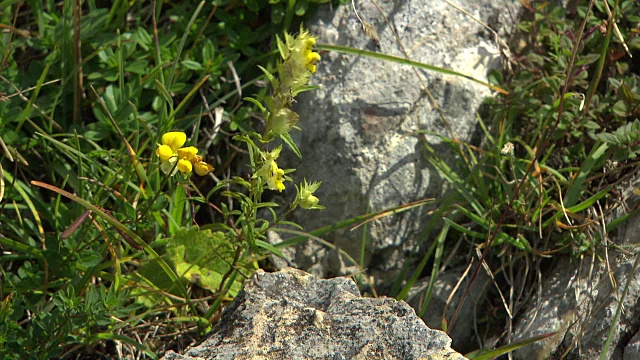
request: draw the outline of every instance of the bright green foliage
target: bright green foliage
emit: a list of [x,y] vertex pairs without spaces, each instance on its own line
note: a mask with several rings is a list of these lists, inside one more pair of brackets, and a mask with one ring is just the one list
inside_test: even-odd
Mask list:
[[[175,268],[178,275],[188,282],[195,283],[204,288],[213,291],[218,291],[223,283],[223,276],[229,272],[231,264],[233,264],[236,250],[232,245],[233,239],[228,238],[223,232],[211,232],[211,230],[183,229],[174,235],[173,240],[167,248],[167,259]],[[244,274],[250,274],[256,270],[255,263],[250,262],[250,259],[245,259],[240,263],[236,264]],[[241,278],[237,278],[235,282],[230,286],[228,295],[234,297],[241,288],[243,282]]]
[[[246,168],[231,163],[239,158],[232,136],[249,132],[256,125],[255,104],[242,101],[241,94],[261,93],[255,84],[266,80],[258,65],[270,68],[279,60],[275,37],[322,1],[221,1],[209,2],[84,2],[76,12],[73,1],[4,2],[0,10],[0,154],[0,302],[0,358],[37,358],[80,357],[90,353],[114,358],[114,344],[124,345],[125,356],[154,358],[165,346],[166,337],[145,337],[146,321],[157,321],[157,333],[204,332],[210,327],[209,320],[234,295],[263,258],[279,251],[265,242],[266,231],[283,223],[276,218],[262,219],[257,209],[278,206],[261,198],[268,185],[257,180],[243,182],[241,174],[226,175],[229,169]],[[271,178],[275,188],[292,179],[279,167]],[[180,133],[184,147],[162,138],[165,133]],[[185,174],[195,172],[204,177],[168,176],[175,162],[175,169]],[[254,173],[262,164],[258,155],[249,167]],[[263,93],[258,95],[260,102],[267,101]],[[266,149],[251,148],[258,154]],[[237,175],[238,183],[228,181]]]
[[[228,296],[234,298],[242,286],[244,277],[237,277],[230,285],[224,282],[225,275],[230,272],[237,250],[233,245],[233,239],[228,238],[224,233],[205,230],[180,228],[176,231],[166,249],[166,260],[185,284],[192,283],[214,292],[220,291],[222,285],[229,285]],[[167,289],[176,296],[180,295],[172,281],[162,269],[157,261],[149,261],[136,274],[131,275],[131,280],[137,282],[142,285],[132,290],[132,295],[137,296],[137,301],[150,308],[159,303],[167,300],[162,295],[157,293],[156,289]],[[235,264],[246,277],[256,270],[255,263],[243,258]]]
[[[601,257],[603,247],[618,247],[612,240],[615,229],[640,211],[640,205],[629,199],[630,188],[637,185],[638,153],[640,149],[640,71],[637,60],[640,41],[637,25],[640,18],[640,8],[634,0],[607,1],[614,18],[610,19],[603,1],[595,1],[595,7],[587,12],[588,1],[578,1],[574,13],[551,2],[522,1],[528,6],[511,41],[510,52],[513,56],[505,59],[505,71],[494,70],[489,76],[491,83],[509,92],[486,100],[477,120],[484,139],[475,146],[439,134],[425,133],[439,138],[455,155],[446,159],[428,141],[423,141],[425,157],[451,187],[448,196],[438,200],[438,206],[428,221],[425,235],[442,228],[434,243],[425,245],[428,250],[413,272],[400,275],[391,293],[404,299],[421,276],[429,261],[433,261],[430,281],[418,313],[426,314],[435,281],[446,266],[441,264],[445,259],[455,265],[471,266],[464,276],[474,281],[482,281],[475,274],[489,273],[500,298],[498,307],[506,309],[504,318],[479,314],[477,321],[480,329],[501,329],[521,316],[521,305],[531,300],[531,291],[545,281],[544,272],[556,256],[569,255],[585,260]],[[486,358],[498,356],[550,335],[546,335],[511,344],[486,354],[469,354],[470,358]],[[457,259],[440,243],[445,236],[448,242],[456,241]],[[456,321],[455,317],[448,316],[441,326],[449,326]],[[456,291],[467,294],[471,287],[469,283]],[[579,32],[585,18],[584,33]],[[633,54],[632,60],[623,42]],[[619,283],[614,288],[620,294]],[[634,269],[627,274],[631,279]],[[632,193],[640,194],[636,187]]]
[[[632,164],[639,149],[640,139],[638,120],[640,99],[640,92],[637,85],[638,73],[617,37],[612,35],[610,46],[606,46],[602,20],[607,18],[606,10],[601,6],[590,13],[582,37],[577,33],[586,12],[587,1],[580,1],[575,16],[567,16],[565,8],[543,4],[535,4],[535,14],[529,14],[519,25],[520,33],[515,37],[520,47],[511,51],[518,54],[510,60],[513,71],[504,75],[496,71],[491,74],[492,81],[511,93],[486,101],[491,116],[488,128],[482,124],[486,136],[481,154],[466,145],[443,139],[461,157],[456,167],[438,157],[428,145],[429,160],[456,189],[454,197],[445,201],[457,205],[441,212],[453,219],[461,215],[466,219],[462,222],[447,220],[453,228],[480,242],[488,240],[487,232],[496,233],[492,246],[510,245],[521,251],[547,252],[565,249],[575,254],[594,249],[600,239],[601,220],[590,208],[599,204],[606,209],[605,203],[616,200],[609,196],[610,191],[624,183],[616,180],[632,176],[623,164]],[[630,5],[634,1],[621,1],[616,22],[631,51],[638,48],[638,36],[632,36],[640,14],[640,7]],[[605,170],[612,174],[606,160],[613,160],[615,177],[603,179]],[[573,55],[574,46],[578,47],[572,71],[567,69]],[[600,69],[600,59],[616,56]],[[563,88],[570,73],[570,83],[565,94]],[[474,228],[462,225],[466,220],[475,224]],[[500,230],[494,227],[502,217]]]

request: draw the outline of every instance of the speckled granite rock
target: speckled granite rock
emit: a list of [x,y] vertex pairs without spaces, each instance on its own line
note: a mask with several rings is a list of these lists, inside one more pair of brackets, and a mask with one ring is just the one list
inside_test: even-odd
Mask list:
[[[425,198],[441,197],[446,190],[440,177],[429,165],[423,154],[415,131],[426,130],[449,136],[449,131],[432,105],[413,69],[403,64],[334,52],[325,52],[313,80],[321,89],[303,93],[298,99],[301,132],[291,132],[304,155],[302,160],[292,157],[282,166],[297,169],[295,176],[312,181],[324,181],[317,194],[327,209],[322,211],[294,212],[292,220],[311,230],[371,211],[378,211]],[[491,32],[441,0],[395,0],[377,2],[389,19],[412,60],[461,72],[486,82],[487,71],[500,63],[500,57]],[[365,264],[368,274],[384,283],[392,282],[400,272],[406,259],[414,255],[425,242],[425,237],[419,233],[432,208],[418,207],[402,213],[380,219],[368,225]],[[312,33],[318,36],[318,42],[369,50],[402,57],[402,51],[380,12],[370,1],[356,1],[359,15],[374,26],[380,36],[380,48],[375,47],[365,35],[350,5],[321,10],[315,20],[306,23]],[[477,124],[476,114],[484,98],[493,94],[488,88],[462,78],[418,70],[458,140],[479,144],[482,132]],[[332,249],[310,242],[297,245],[295,253],[288,257],[290,266],[297,267],[324,278],[349,274],[358,270],[351,263]],[[516,1],[458,0],[456,4],[469,13],[499,30],[515,26],[509,14],[516,16],[521,5]],[[325,238],[355,258],[359,258],[362,232],[344,229],[328,234]],[[428,141],[446,160],[452,157],[450,149],[437,136],[428,136]]]
[[169,351],[163,360],[192,359],[404,359],[465,359],[450,348],[451,339],[443,332],[430,329],[417,317],[413,309],[405,303],[389,298],[362,298],[353,280],[345,278],[322,280],[302,271],[289,268],[275,273],[256,272],[246,283],[243,290],[225,311],[219,324],[203,343],[189,349],[182,355]]

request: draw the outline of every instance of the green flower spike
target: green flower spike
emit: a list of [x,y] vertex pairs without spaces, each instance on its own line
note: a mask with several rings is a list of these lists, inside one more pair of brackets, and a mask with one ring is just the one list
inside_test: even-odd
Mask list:
[[276,161],[280,154],[282,146],[280,146],[269,152],[261,152],[261,156],[263,159],[263,166],[255,173],[254,178],[260,178],[266,183],[269,190],[274,190],[282,192],[285,188],[284,181],[284,170],[279,168]]
[[313,194],[320,186],[322,182],[316,182],[308,184],[305,178],[299,188],[297,186],[298,193],[295,200],[293,206],[294,210],[298,205],[305,209],[324,209],[324,206],[318,205],[319,199]]

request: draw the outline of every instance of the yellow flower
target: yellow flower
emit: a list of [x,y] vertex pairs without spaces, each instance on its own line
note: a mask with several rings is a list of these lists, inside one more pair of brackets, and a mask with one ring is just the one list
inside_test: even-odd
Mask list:
[[[306,68],[312,73],[316,73],[316,63],[321,60],[319,53],[311,51],[316,42],[314,37],[309,37],[304,40],[305,46],[306,46],[303,52],[306,62]],[[305,34],[308,35],[308,33]]]
[[284,170],[280,169],[274,160],[271,164],[271,168],[268,175],[267,181],[267,185],[270,190],[276,190],[281,192],[285,189],[284,180]]
[[305,64],[306,68],[312,73],[316,73],[316,63],[321,60],[319,53],[311,51],[316,42],[315,38],[309,34],[306,30],[303,30],[298,37],[298,40],[303,44],[302,55],[304,56]]
[[279,82],[276,91],[285,94],[296,94],[304,90],[309,81],[310,77],[317,69],[316,65],[320,58],[319,53],[311,51],[316,42],[314,37],[308,31],[301,27],[299,34],[295,37],[285,32],[284,37],[284,42],[278,37],[277,42],[283,62],[278,65]]
[[158,146],[156,153],[161,161],[161,169],[164,173],[172,175],[175,173],[174,166],[177,160],[177,151],[186,141],[186,134],[183,132],[167,132],[162,137],[162,144]]
[[161,159],[162,162],[166,162],[174,156],[174,152],[169,145],[161,145],[157,148],[156,152],[157,156]]
[[178,163],[177,167],[179,171],[185,175],[188,175],[192,170],[192,166],[191,162],[185,159],[180,159],[179,161],[178,159]]
[[213,166],[205,162],[201,161],[198,162],[194,164],[194,169],[197,175],[202,176],[204,176],[214,170]]
[[165,174],[174,175],[176,171],[180,171],[184,175],[190,174],[194,168],[198,175],[203,176],[212,171],[213,167],[202,160],[201,156],[197,154],[198,149],[192,146],[186,147],[182,147],[186,141],[186,134],[182,132],[167,132],[162,137],[162,144],[157,147],[156,154],[161,159],[161,164],[160,168]]
[[254,174],[254,178],[259,177],[267,184],[267,188],[271,190],[283,191],[285,189],[284,180],[285,171],[277,166],[276,160],[281,152],[282,146],[280,146],[269,152],[261,152],[261,156],[263,159],[263,164],[259,170]]
[[309,51],[306,55],[306,66],[308,70],[312,73],[315,73],[317,69],[316,64],[318,62],[321,60],[319,53]]
[[178,149],[183,146],[186,141],[186,134],[183,132],[167,132],[162,137],[162,144],[170,147],[174,152]]
[[177,149],[177,153],[179,158],[181,159],[185,159],[192,163],[196,160],[198,149],[195,147],[191,146],[189,147],[181,148]]

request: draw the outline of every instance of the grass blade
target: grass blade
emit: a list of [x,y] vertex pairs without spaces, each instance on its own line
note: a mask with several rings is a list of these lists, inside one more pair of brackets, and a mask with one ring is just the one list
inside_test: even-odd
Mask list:
[[565,207],[569,208],[576,204],[579,199],[580,193],[582,191],[584,183],[591,171],[603,158],[608,148],[608,144],[597,141],[594,145],[585,162],[583,163],[577,176],[568,189],[563,201]]
[[176,55],[173,66],[169,74],[166,84],[166,88],[170,90],[177,66],[180,61],[179,60],[182,54],[183,49],[187,39],[189,36],[189,31],[193,26],[200,12],[205,4],[205,1],[201,1],[200,3],[194,12],[186,28],[186,30],[181,39]]
[[472,77],[455,71],[442,68],[395,56],[342,46],[325,44],[317,44],[316,47],[321,49],[338,52],[347,54],[363,56],[378,60],[398,63],[407,65],[446,75],[450,75],[464,78],[479,84],[490,88],[493,90],[505,95],[510,94],[507,91],[498,87]]
[[[96,214],[110,225],[127,235],[134,240],[155,260],[156,260],[174,284],[177,284],[177,287],[184,299],[191,299],[186,290],[186,289],[175,273],[162,257],[159,256],[156,251],[135,233],[112,217],[107,214],[101,209],[89,202],[55,186],[37,181],[32,181],[31,184],[57,193],[75,202]],[[192,312],[196,314],[196,309],[190,301],[189,304]]]

